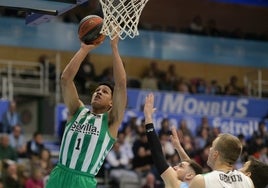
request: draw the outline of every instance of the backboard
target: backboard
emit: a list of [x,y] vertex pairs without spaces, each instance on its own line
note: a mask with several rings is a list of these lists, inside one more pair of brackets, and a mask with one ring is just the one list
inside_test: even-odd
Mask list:
[[22,0],[0,0],[0,7],[6,7],[10,9],[14,9],[21,10],[27,12],[26,18],[25,18],[27,26],[28,25],[37,25],[42,23],[47,22],[56,17],[80,5],[89,1],[87,0]]

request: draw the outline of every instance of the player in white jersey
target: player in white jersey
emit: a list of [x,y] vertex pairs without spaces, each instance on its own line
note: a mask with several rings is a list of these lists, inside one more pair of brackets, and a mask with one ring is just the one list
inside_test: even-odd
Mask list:
[[111,44],[113,63],[114,86],[106,83],[101,83],[92,95],[91,104],[91,110],[87,109],[79,98],[74,82],[74,78],[82,62],[89,52],[96,48],[99,45],[86,45],[82,42],[80,48],[65,68],[62,74],[61,79],[62,92],[65,105],[67,106],[70,116],[66,125],[61,145],[60,151],[59,162],[51,173],[47,183],[46,188],[72,188],[76,187],[83,188],[95,188],[97,183],[95,177],[101,167],[117,136],[118,129],[123,119],[126,103],[127,94],[126,91],[126,74],[124,68],[118,49],[119,36],[110,41]]
[[203,175],[204,179],[205,187],[208,188],[247,188],[254,187],[253,184],[252,180],[247,176],[241,172],[237,170],[233,170],[228,172],[218,171],[219,170],[215,170],[211,172]]
[[242,150],[242,144],[238,138],[230,134],[220,134],[213,142],[209,152],[207,163],[213,171],[203,175],[197,175],[191,182],[189,186],[191,188],[254,188],[253,183],[250,178],[246,176],[241,172],[234,170],[233,171],[233,167],[240,155]]

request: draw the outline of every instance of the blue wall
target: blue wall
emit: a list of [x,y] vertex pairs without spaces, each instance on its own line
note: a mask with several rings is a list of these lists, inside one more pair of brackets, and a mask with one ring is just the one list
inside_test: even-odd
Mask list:
[[[235,97],[204,95],[187,95],[174,92],[167,92],[161,91],[159,92],[154,92],[155,100],[155,106],[157,110],[154,115],[153,119],[156,129],[160,129],[163,118],[168,118],[173,126],[178,126],[180,121],[183,119],[187,122],[188,127],[195,136],[196,130],[201,123],[202,117],[207,117],[211,127],[220,128],[221,132],[234,134],[235,135],[243,134],[246,138],[250,138],[254,131],[258,130],[260,120],[261,121],[265,121],[268,129],[268,121],[264,118],[267,114],[268,110],[268,99],[258,99],[243,97]],[[140,123],[144,117],[143,112],[140,110],[144,103],[145,97],[152,91],[128,89],[128,98],[130,98],[127,109],[125,113],[123,122],[125,123],[132,117],[136,117]],[[60,130],[61,122],[67,118],[68,110],[64,104],[57,104],[55,112],[55,130]]]
[[[124,56],[155,58],[165,60],[171,60],[207,63],[214,63],[241,66],[245,66],[261,68],[268,68],[268,42],[263,42],[218,38],[204,37],[170,33],[158,32],[140,31],[140,35],[132,39],[128,38],[121,42],[120,47],[121,54]],[[77,35],[77,24],[67,24],[60,22],[54,21],[35,26],[26,26],[25,20],[12,18],[0,18],[0,45],[14,46],[69,51],[76,51],[79,47],[79,41]],[[103,45],[96,49],[94,53],[105,54],[110,54],[109,42],[108,37]]]

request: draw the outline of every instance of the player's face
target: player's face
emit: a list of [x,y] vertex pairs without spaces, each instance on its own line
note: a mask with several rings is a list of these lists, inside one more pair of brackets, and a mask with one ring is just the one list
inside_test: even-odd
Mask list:
[[216,138],[213,142],[211,147],[209,151],[207,163],[209,167],[211,167],[213,169],[215,158],[218,152],[215,150],[215,146],[218,140],[218,138]]
[[191,167],[190,167],[188,162],[183,162],[179,163],[176,167],[175,165],[173,168],[176,172],[177,174],[177,178],[182,181],[184,181],[187,174],[188,173],[191,171]]
[[96,108],[105,107],[105,108],[107,107],[111,107],[112,103],[112,92],[110,88],[108,86],[104,85],[100,85],[95,91],[93,94],[91,102],[91,105]]

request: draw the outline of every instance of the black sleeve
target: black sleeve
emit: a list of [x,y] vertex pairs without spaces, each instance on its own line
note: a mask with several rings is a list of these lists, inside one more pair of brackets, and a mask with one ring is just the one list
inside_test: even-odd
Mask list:
[[154,127],[152,123],[150,123],[145,125],[146,127],[146,133],[148,140],[149,145],[152,155],[153,160],[156,167],[159,173],[162,174],[169,166],[166,161],[165,157],[163,153],[161,144],[157,135],[155,131]]

